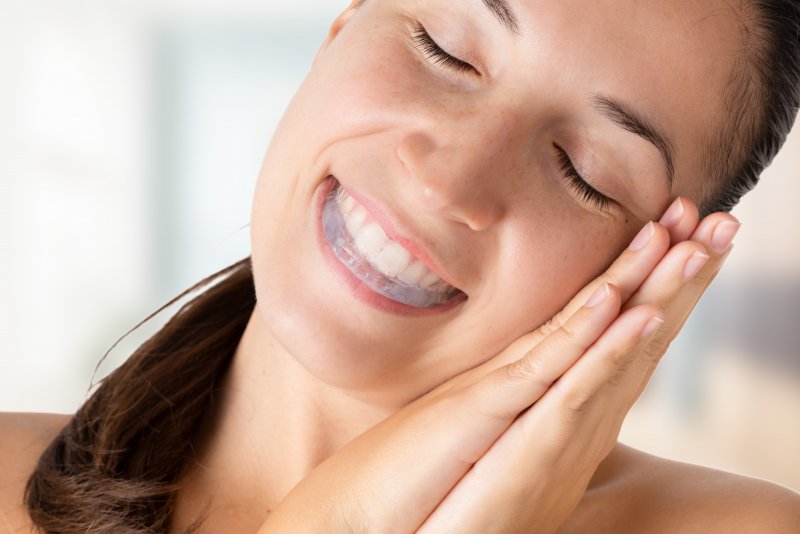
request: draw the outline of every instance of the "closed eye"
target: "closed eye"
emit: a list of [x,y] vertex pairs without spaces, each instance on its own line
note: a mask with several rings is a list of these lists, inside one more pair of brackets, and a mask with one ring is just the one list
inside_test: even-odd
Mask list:
[[470,64],[450,54],[441,48],[433,39],[424,27],[419,23],[417,23],[411,35],[413,41],[416,46],[425,56],[430,61],[435,64],[459,73],[474,72],[479,74],[478,70]]
[[603,211],[607,211],[610,206],[614,201],[609,197],[598,191],[587,182],[578,172],[565,150],[555,144],[562,173],[566,180],[569,187],[578,195],[580,199]]

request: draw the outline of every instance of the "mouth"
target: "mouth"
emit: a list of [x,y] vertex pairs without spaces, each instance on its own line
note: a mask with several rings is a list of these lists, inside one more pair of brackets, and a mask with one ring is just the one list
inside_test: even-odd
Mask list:
[[426,265],[406,247],[389,237],[382,226],[361,203],[347,193],[338,181],[331,177],[335,182],[324,200],[321,217],[324,236],[335,257],[361,282],[380,295],[398,303],[417,308],[434,308],[447,305],[458,299],[467,298],[462,291],[448,283]]

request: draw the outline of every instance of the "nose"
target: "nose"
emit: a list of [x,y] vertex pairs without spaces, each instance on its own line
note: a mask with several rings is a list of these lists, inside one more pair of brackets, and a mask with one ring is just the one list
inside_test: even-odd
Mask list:
[[398,143],[397,154],[408,172],[413,198],[417,199],[423,208],[467,225],[473,230],[480,231],[488,228],[502,216],[505,186],[500,175],[504,171],[503,156],[503,143],[486,125],[472,124],[468,127],[464,124],[448,123],[448,129],[418,130],[406,133]]

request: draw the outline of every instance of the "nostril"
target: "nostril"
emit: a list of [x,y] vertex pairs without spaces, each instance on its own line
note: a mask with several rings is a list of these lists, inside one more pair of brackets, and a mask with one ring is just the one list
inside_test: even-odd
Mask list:
[[498,216],[498,207],[485,189],[486,160],[477,161],[479,154],[471,148],[457,142],[449,144],[437,144],[436,139],[424,132],[407,132],[397,145],[396,154],[406,171],[409,185],[408,189],[414,192],[421,207],[430,212],[446,216],[469,227],[474,231],[482,231],[489,227]]

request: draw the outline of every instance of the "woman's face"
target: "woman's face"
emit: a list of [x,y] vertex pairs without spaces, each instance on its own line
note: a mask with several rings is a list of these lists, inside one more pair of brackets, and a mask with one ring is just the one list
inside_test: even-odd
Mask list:
[[[316,377],[339,386],[365,388],[398,386],[399,395],[418,395],[458,373],[484,361],[552,316],[585,284],[605,268],[648,220],[657,219],[677,194],[700,200],[704,146],[725,116],[721,98],[741,43],[738,16],[722,0],[608,0],[544,2],[533,0],[506,0],[515,22],[497,0],[368,0],[362,7],[344,12],[336,21],[275,134],[261,170],[253,205],[252,250],[259,315],[276,339]],[[447,309],[404,313],[343,273],[321,232],[320,206],[328,186],[340,184],[371,209],[374,222],[413,241],[411,263],[429,255],[428,265],[467,296]],[[433,42],[460,61],[438,58]]]

